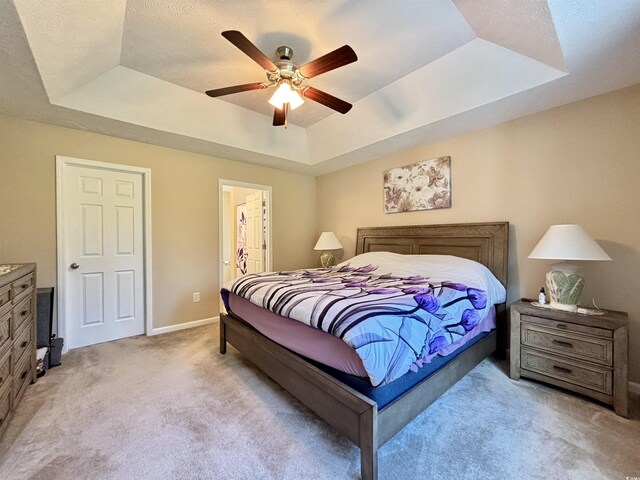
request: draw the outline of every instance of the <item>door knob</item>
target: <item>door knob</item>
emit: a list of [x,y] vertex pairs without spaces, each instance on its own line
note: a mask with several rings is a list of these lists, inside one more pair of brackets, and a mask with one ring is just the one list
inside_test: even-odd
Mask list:
[[70,266],[71,269],[75,269],[74,270],[79,268],[79,265],[76,263],[72,263]]

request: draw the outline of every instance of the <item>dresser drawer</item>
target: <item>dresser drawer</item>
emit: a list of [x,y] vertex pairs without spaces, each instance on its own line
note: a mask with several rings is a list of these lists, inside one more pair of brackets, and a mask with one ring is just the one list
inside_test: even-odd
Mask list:
[[28,295],[21,303],[14,307],[13,312],[13,336],[15,339],[16,332],[20,330],[22,325],[31,318],[32,314],[33,307],[32,296]]
[[14,405],[18,403],[24,393],[25,389],[29,385],[32,378],[32,365],[30,355],[25,355],[14,370],[13,383]]
[[26,296],[28,292],[32,292],[34,287],[34,274],[29,274],[19,279],[12,283],[12,293],[13,303],[16,304],[22,301],[22,299]]
[[11,351],[7,351],[0,359],[0,390],[1,392],[9,381],[10,383],[11,371]]
[[612,366],[612,352],[613,348],[612,341],[602,338],[587,336],[572,332],[550,328],[523,322],[521,325],[521,344],[541,349],[553,353],[558,353],[564,356],[588,361],[608,366]]
[[521,369],[528,370],[570,383],[603,393],[608,395],[612,395],[612,374],[611,370],[606,368],[575,361],[522,347],[521,354]]
[[612,331],[607,329],[567,322],[524,314],[521,314],[521,322],[539,325],[548,327],[563,331],[571,332],[605,338],[612,338]]
[[11,285],[6,285],[0,288],[0,316],[4,315],[6,312],[11,310],[11,292],[12,290]]
[[0,388],[0,433],[3,429],[6,425],[7,420],[8,421],[11,408],[11,390],[10,385],[5,385],[5,388]]
[[34,350],[33,349],[32,341],[33,337],[33,328],[31,324],[33,322],[29,322],[29,323],[19,334],[14,340],[13,349],[14,363],[19,363],[26,352]]
[[0,317],[0,356],[4,352],[8,345],[11,341],[11,326],[12,314],[13,313],[9,312]]

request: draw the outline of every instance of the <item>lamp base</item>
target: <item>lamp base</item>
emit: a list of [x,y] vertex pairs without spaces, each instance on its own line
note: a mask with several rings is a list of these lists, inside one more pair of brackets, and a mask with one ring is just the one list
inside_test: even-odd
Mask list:
[[584,284],[584,278],[576,265],[565,263],[551,265],[551,269],[546,275],[546,282],[547,288],[550,298],[550,304],[552,308],[572,312],[577,311],[577,306]]
[[332,253],[324,252],[321,256],[320,258],[321,264],[323,268],[327,268],[333,266],[335,261],[334,257]]

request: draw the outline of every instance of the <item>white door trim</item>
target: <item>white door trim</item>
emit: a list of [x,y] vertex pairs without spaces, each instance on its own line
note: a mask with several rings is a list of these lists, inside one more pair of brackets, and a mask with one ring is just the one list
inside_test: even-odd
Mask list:
[[[65,219],[64,203],[62,199],[62,195],[64,184],[64,168],[72,166],[80,166],[106,170],[130,173],[139,173],[142,177],[143,191],[143,215],[144,245],[143,260],[144,264],[145,300],[145,335],[153,335],[152,312],[153,308],[152,287],[151,194],[151,169],[75,158],[60,155],[56,155],[56,192],[57,266],[56,270],[57,282],[56,304],[57,308],[57,327],[58,337],[67,338],[67,329],[65,305],[66,285],[66,276],[65,272],[66,258],[64,231]],[[67,353],[69,343],[67,339],[63,348],[63,353]]]
[[222,287],[224,283],[223,258],[222,252],[223,238],[223,186],[240,187],[265,191],[268,195],[267,208],[267,248],[266,263],[264,267],[265,271],[272,271],[272,206],[273,202],[271,186],[231,180],[219,179],[219,197],[218,201],[219,205],[218,219],[219,241],[218,267],[219,271],[219,286]]

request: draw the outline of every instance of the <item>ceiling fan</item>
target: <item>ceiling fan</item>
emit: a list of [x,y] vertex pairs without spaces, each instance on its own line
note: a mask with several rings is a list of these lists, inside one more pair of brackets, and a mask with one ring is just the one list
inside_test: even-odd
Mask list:
[[303,97],[315,101],[343,114],[347,113],[353,106],[349,103],[313,87],[303,84],[306,80],[356,61],[357,57],[352,47],[345,45],[300,67],[292,61],[293,51],[289,46],[281,46],[275,51],[279,59],[274,63],[239,31],[224,31],[221,35],[242,51],[257,63],[265,70],[268,81],[245,84],[205,91],[209,97],[217,97],[247,91],[276,87],[276,91],[269,101],[274,107],[273,125],[287,127],[287,118],[289,110],[293,110],[304,103]]

